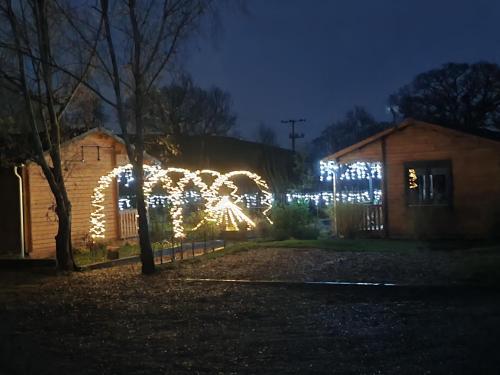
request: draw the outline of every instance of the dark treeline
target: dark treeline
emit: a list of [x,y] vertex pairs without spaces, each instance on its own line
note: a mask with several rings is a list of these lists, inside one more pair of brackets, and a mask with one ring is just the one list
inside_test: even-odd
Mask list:
[[365,109],[360,106],[356,106],[345,114],[344,117],[326,126],[319,136],[312,141],[313,159],[318,159],[346,147],[399,122],[406,118],[411,118],[450,127],[455,129],[473,132],[500,129],[500,68],[497,64],[485,62],[480,62],[472,64],[447,63],[438,68],[419,74],[408,84],[402,87],[389,97],[388,106],[393,118],[393,122],[378,121]]

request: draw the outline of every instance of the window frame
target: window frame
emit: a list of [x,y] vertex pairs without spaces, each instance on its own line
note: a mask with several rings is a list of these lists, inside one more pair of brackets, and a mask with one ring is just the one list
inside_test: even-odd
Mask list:
[[[453,207],[453,176],[452,161],[448,159],[444,160],[421,160],[404,162],[404,175],[405,183],[404,181],[406,204],[409,207],[420,207],[424,206],[435,207]],[[431,168],[445,168],[449,171],[446,175],[446,191],[447,201],[442,203],[433,203],[432,201],[414,202],[410,202],[409,173],[408,174],[409,169],[426,169],[426,176],[430,175]]]

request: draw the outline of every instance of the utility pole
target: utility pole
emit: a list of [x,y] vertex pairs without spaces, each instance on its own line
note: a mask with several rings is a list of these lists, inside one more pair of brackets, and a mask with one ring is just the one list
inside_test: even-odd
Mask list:
[[295,140],[300,138],[304,138],[304,134],[300,132],[300,134],[295,132],[295,124],[298,123],[304,122],[307,120],[303,119],[292,119],[288,120],[282,120],[281,123],[289,125],[291,125],[291,132],[289,135],[290,140],[291,138],[292,146],[292,150],[295,154]]

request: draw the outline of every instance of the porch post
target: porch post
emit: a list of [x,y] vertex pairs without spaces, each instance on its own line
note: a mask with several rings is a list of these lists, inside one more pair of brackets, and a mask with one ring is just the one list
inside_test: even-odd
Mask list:
[[387,179],[388,173],[386,153],[386,139],[384,136],[381,140],[382,162],[382,183],[383,181],[382,190],[383,217],[384,229],[384,238],[388,238],[390,234],[389,231],[389,221],[388,198],[388,184]]
[[333,189],[333,200],[332,205],[334,214],[332,218],[333,218],[333,223],[332,227],[334,236],[336,237],[338,236],[337,219],[337,207],[336,194],[337,190],[336,185],[336,173],[337,172],[333,171],[332,181]]

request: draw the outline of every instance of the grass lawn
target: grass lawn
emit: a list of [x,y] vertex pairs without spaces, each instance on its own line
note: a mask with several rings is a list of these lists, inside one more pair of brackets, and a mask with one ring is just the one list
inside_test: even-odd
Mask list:
[[330,239],[302,240],[291,239],[282,241],[251,241],[238,243],[228,246],[228,250],[232,251],[244,249],[271,248],[314,248],[326,250],[363,252],[372,251],[379,251],[402,252],[424,250],[459,250],[489,248],[500,248],[500,243],[492,241],[441,240],[429,241],[405,240],[379,239]]

